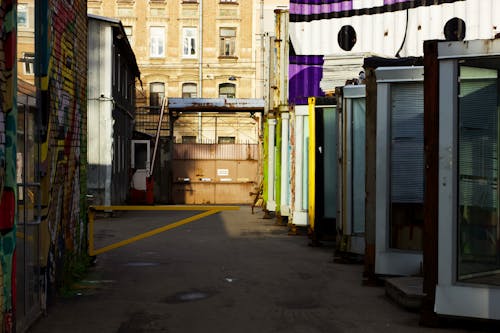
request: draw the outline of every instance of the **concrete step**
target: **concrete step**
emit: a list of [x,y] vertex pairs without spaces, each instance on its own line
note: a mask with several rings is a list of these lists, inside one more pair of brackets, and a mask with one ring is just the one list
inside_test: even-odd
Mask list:
[[402,307],[409,310],[415,311],[419,310],[422,304],[423,299],[425,295],[423,292],[423,277],[393,277],[385,279],[385,287],[386,295]]

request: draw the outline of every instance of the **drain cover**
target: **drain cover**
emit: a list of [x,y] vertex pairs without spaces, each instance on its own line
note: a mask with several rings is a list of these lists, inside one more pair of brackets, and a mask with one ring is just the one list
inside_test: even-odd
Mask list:
[[192,291],[188,291],[180,292],[166,298],[165,302],[170,303],[180,303],[196,301],[204,299],[212,296],[213,294],[212,292],[208,292],[197,290],[190,290]]

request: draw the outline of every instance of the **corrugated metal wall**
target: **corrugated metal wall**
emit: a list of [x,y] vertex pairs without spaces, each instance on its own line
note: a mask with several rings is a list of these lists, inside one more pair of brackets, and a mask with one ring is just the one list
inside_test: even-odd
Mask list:
[[396,57],[421,56],[423,52],[423,41],[432,39],[465,40],[494,38],[500,31],[500,1],[492,0],[423,0],[419,1],[409,0],[324,0],[290,0],[290,101],[294,104],[307,104],[306,98],[312,96],[322,96],[323,92],[319,86],[323,76],[323,56],[360,54],[366,52],[385,57]]
[[258,160],[258,145],[254,144],[174,144],[173,159],[177,160],[181,159],[186,160],[204,159],[209,160]]
[[253,199],[249,192],[255,192],[258,185],[259,173],[259,145],[255,144],[174,144],[172,165],[173,187],[173,200],[175,204],[251,204]]

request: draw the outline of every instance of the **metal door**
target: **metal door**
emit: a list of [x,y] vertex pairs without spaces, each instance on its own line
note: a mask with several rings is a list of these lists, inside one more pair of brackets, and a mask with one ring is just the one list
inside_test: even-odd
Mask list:
[[39,144],[36,139],[36,114],[36,99],[30,95],[18,94],[17,161],[18,205],[18,219],[16,241],[16,284],[17,288],[16,303],[16,322],[18,330],[22,331],[38,318],[41,313],[41,280],[42,276],[40,268],[40,185],[36,170],[39,162]]

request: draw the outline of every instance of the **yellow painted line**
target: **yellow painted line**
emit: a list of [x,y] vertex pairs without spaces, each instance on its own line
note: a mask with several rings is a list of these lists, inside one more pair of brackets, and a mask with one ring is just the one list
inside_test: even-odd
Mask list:
[[143,206],[133,206],[120,205],[116,206],[90,206],[88,210],[107,211],[119,210],[128,211],[165,211],[169,210],[174,211],[200,210],[217,210],[221,211],[226,210],[239,210],[239,206],[219,206],[189,205],[165,205]]
[[[142,239],[150,237],[166,231],[200,219],[220,212],[224,210],[239,210],[239,206],[91,206],[88,213],[89,221],[89,248],[88,252],[90,256],[98,255],[138,241]],[[94,249],[94,224],[95,210],[206,210],[206,211],[170,224],[149,231],[130,238],[104,247],[99,249]],[[155,209],[145,209],[147,208],[157,208]]]

